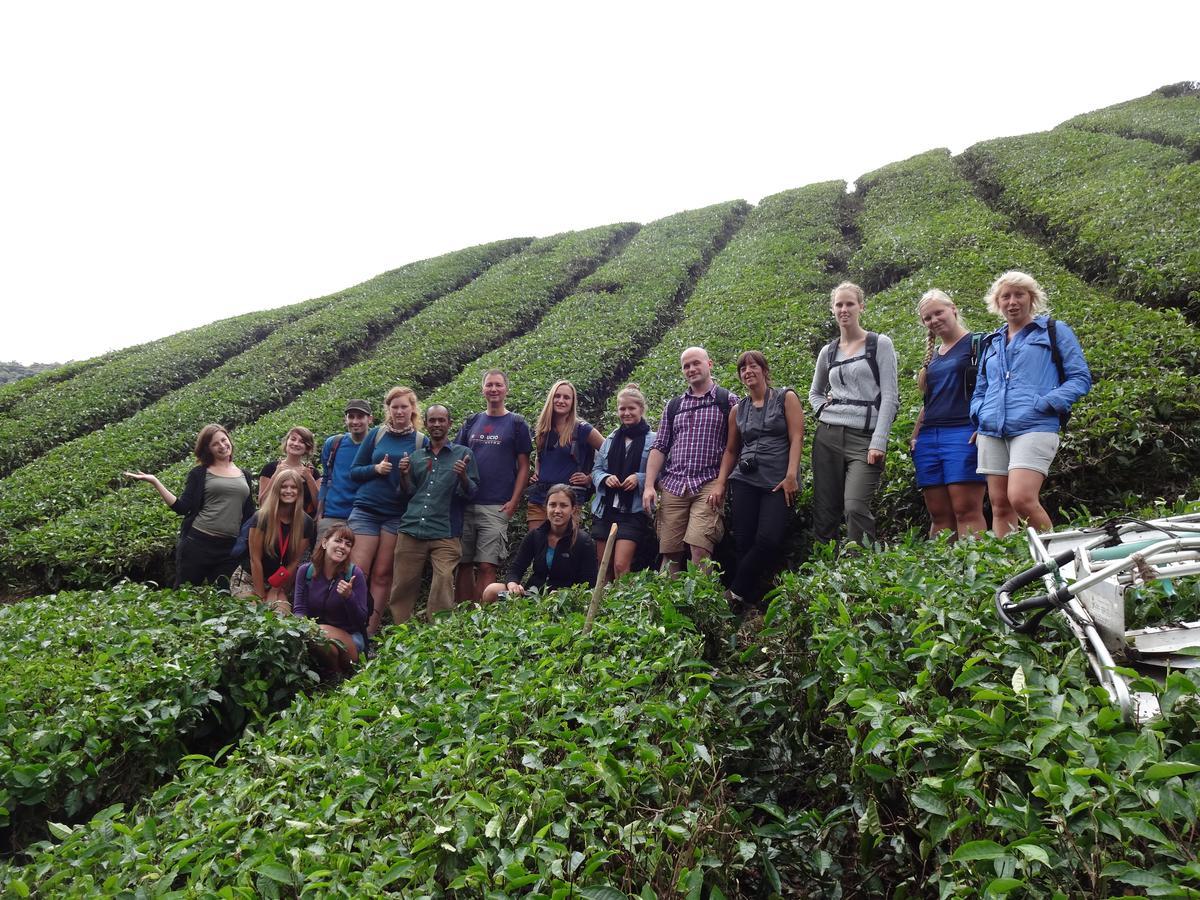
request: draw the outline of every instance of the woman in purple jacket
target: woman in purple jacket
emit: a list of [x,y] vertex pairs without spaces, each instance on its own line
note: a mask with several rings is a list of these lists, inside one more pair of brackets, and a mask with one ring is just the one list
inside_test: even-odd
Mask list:
[[366,635],[369,612],[366,578],[362,570],[351,562],[351,552],[355,542],[355,535],[349,527],[342,525],[333,528],[322,538],[313,554],[311,563],[301,567],[296,577],[293,607],[293,615],[315,619],[331,644],[320,647],[318,654],[330,670],[344,673],[353,669],[366,645]]

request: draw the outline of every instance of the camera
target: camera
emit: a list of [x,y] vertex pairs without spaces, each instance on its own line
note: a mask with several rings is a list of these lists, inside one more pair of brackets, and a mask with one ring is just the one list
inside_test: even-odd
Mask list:
[[758,464],[756,455],[741,457],[738,462],[738,467],[741,472],[749,474],[754,472],[758,469]]

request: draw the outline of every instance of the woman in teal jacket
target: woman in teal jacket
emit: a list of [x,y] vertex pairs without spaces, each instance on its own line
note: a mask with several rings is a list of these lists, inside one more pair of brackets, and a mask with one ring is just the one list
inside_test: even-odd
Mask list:
[[1047,308],[1046,294],[1036,280],[1023,272],[1009,271],[997,278],[987,294],[988,309],[1004,318],[1007,323],[988,336],[980,353],[978,380],[971,400],[971,419],[976,429],[978,446],[978,473],[986,475],[993,514],[993,531],[1000,537],[1018,529],[1021,518],[1040,531],[1052,528],[1049,516],[1040,503],[1040,492],[1060,442],[1060,432],[1073,404],[1090,391],[1091,375],[1079,343],[1070,327],[1043,314]]

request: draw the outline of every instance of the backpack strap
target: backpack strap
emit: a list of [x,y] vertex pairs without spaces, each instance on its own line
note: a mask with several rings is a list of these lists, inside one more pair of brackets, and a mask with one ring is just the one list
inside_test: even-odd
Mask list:
[[[1050,345],[1051,357],[1055,367],[1060,386],[1066,382],[1065,364],[1057,340],[1056,320],[1050,317],[1047,322],[1047,333]],[[1060,428],[1065,429],[1070,416],[1069,412],[1059,414]]]
[[[716,405],[721,413],[721,429],[723,437],[727,440],[728,434],[728,414],[732,406],[731,393],[720,385],[715,385],[715,404],[701,404],[688,410],[688,412],[693,412],[711,405]],[[682,406],[683,395],[678,395],[668,402],[664,418],[670,434],[665,455],[668,455],[675,438],[674,421]]]
[[319,491],[316,515],[318,519],[324,518],[325,502],[337,454],[347,434],[343,433],[338,435],[330,449],[329,457],[326,463],[326,468]]
[[822,411],[829,405],[840,404],[864,407],[864,432],[870,432],[871,409],[881,409],[882,399],[881,377],[877,359],[878,333],[867,331],[863,357],[852,357],[842,360],[835,360],[840,338],[833,339],[826,347],[828,368],[831,372],[835,368],[861,359],[867,363],[875,381],[877,389],[876,397],[871,401],[852,399],[828,399],[817,413],[818,420]]

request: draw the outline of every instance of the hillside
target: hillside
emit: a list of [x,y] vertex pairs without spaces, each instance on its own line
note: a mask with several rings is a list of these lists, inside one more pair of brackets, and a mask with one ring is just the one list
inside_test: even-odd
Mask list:
[[37,363],[27,366],[14,361],[0,362],[0,385],[9,383],[58,368],[59,364],[41,364]]
[[[23,712],[0,727],[0,850],[21,851],[0,867],[0,890],[40,895],[225,890],[227,896],[365,895],[559,896],[1114,895],[1133,889],[1166,896],[1200,896],[1198,747],[1200,677],[1172,675],[1171,720],[1139,729],[1121,724],[1060,632],[1041,645],[1000,631],[990,607],[992,589],[1027,558],[1019,539],[950,545],[916,539],[926,522],[907,447],[920,400],[913,378],[926,344],[914,304],[932,286],[950,292],[973,330],[996,327],[981,298],[997,273],[1022,268],[1046,286],[1052,311],[1079,334],[1096,386],[1075,409],[1047,488],[1056,520],[1197,498],[1200,485],[1200,84],[1186,83],[1070,119],[1049,132],[984,141],[956,156],[938,148],[841,182],[792,187],[752,205],[737,199],[643,224],[617,223],[552,236],[498,241],[408,265],[333,295],[219,322],[0,387],[0,592],[16,597],[79,590],[0,608],[1,645],[30,665],[3,658],[0,709]],[[399,382],[461,417],[480,406],[479,375],[495,366],[512,373],[509,406],[534,421],[554,379],[572,379],[587,418],[611,426],[616,389],[632,378],[644,388],[654,415],[680,386],[678,354],[691,343],[710,349],[720,383],[733,386],[738,351],[761,348],[777,383],[807,389],[816,353],[834,332],[827,294],[843,278],[862,283],[868,296],[865,326],[892,336],[900,359],[901,403],[877,506],[889,550],[854,560],[810,559],[783,577],[762,631],[736,629],[712,580],[694,575],[672,584],[645,574],[609,593],[597,632],[581,638],[582,592],[391,630],[374,663],[337,689],[302,695],[276,716],[308,678],[306,654],[270,615],[221,626],[271,644],[273,656],[214,673],[190,647],[232,646],[204,622],[168,611],[213,596],[112,586],[122,578],[168,584],[178,520],[151,492],[120,479],[123,468],[144,468],[181,487],[194,435],[207,420],[230,425],[240,464],[257,471],[293,423],[333,433],[346,397],[380,399]],[[108,712],[64,727],[54,711],[99,700]],[[52,659],[61,683],[31,685],[39,652]],[[232,739],[246,720],[256,725],[229,753],[203,743],[213,733]],[[108,644],[86,636],[87,628],[146,637]],[[123,608],[161,608],[162,629]],[[50,609],[95,609],[95,625]],[[807,488],[795,524],[806,525]]]

